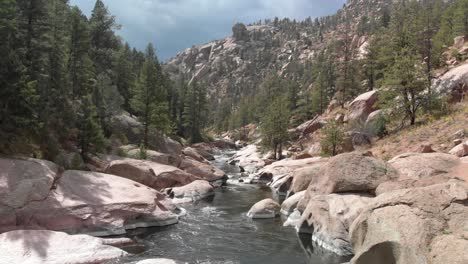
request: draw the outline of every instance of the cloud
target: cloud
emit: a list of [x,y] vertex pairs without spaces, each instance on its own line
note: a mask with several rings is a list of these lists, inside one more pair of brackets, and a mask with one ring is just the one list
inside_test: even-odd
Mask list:
[[[173,56],[178,52],[194,45],[203,43],[230,35],[232,26],[236,22],[250,23],[261,19],[279,17],[286,17],[298,19],[303,19],[309,16],[316,17],[331,14],[343,5],[346,0],[104,0],[111,13],[116,16],[118,23],[122,25],[119,35],[137,49],[143,50],[150,41],[155,44],[160,59],[165,60]],[[89,15],[94,5],[95,0],[70,0],[70,4],[79,6],[85,14]]]

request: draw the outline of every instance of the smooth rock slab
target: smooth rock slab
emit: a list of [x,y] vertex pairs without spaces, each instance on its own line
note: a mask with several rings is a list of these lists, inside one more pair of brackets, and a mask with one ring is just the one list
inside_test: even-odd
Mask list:
[[182,203],[195,201],[200,200],[204,198],[209,197],[214,195],[214,188],[208,181],[202,180],[197,180],[187,185],[180,187],[169,188],[164,191],[169,195],[169,197],[173,198],[173,202],[178,203]]
[[272,199],[265,199],[261,201],[252,206],[252,207],[247,214],[248,217],[255,219],[266,219],[278,217],[280,213],[281,207],[277,202]]
[[0,264],[11,264],[15,263],[28,264],[36,264],[40,263],[45,264],[90,264],[99,263],[126,256],[128,253],[120,249],[110,246],[104,244],[102,239],[93,237],[86,235],[70,235],[60,232],[41,230],[19,230],[0,234]]

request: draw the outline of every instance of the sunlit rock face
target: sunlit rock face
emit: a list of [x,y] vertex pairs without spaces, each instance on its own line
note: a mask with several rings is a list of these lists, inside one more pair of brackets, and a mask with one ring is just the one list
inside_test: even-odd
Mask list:
[[1,158],[0,163],[1,170],[0,175],[0,232],[21,229],[36,229],[65,230],[69,232],[82,232],[99,235],[123,234],[125,230],[139,227],[167,225],[177,223],[178,217],[170,211],[175,209],[174,205],[161,194],[155,190],[131,180],[107,174],[83,171],[68,171],[62,172],[55,163],[34,159],[15,159]]

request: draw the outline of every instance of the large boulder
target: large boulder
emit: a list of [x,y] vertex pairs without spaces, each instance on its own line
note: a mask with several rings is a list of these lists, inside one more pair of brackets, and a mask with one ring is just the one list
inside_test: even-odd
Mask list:
[[93,237],[86,235],[70,235],[60,232],[41,230],[18,230],[0,234],[0,263],[8,264],[12,263],[31,264],[41,263],[46,264],[56,264],[60,263],[75,264],[86,264],[101,263],[129,255],[125,251],[111,246],[105,245],[102,239]]
[[202,180],[197,180],[193,182],[184,186],[180,187],[169,188],[164,191],[171,198],[172,198],[175,203],[182,203],[196,201],[214,195],[214,188],[208,181]]
[[144,160],[127,159],[123,160],[117,160],[110,162],[104,172],[126,178],[140,183],[155,189],[160,190],[171,187],[183,186],[192,182],[199,178],[178,168],[149,161]]
[[468,156],[468,141],[466,141],[456,146],[448,152],[450,153],[448,154],[456,155],[454,156],[461,157]]
[[369,115],[376,110],[375,106],[374,106],[377,101],[379,96],[378,91],[374,90],[360,95],[352,101],[349,107],[348,112],[346,117],[346,121],[366,121]]
[[193,175],[199,178],[210,182],[219,181],[224,181],[226,178],[225,172],[214,166],[208,163],[203,163],[189,157],[184,159],[183,159],[179,167],[181,169],[188,173]]
[[177,216],[170,212],[176,208],[161,194],[152,189],[133,181],[111,175],[93,172],[77,171],[68,171],[61,173],[55,164],[45,161],[30,159],[0,159],[1,172],[0,177],[0,232],[22,229],[36,229],[65,230],[69,232],[87,232],[97,235],[124,234],[126,229],[130,229],[142,226],[158,226],[177,223]]
[[303,214],[298,226],[299,232],[311,233],[312,239],[320,246],[342,256],[348,256],[353,255],[353,250],[351,245],[348,231],[353,222],[364,209],[367,204],[373,199],[369,196],[365,196],[357,194],[331,194],[327,195],[319,195],[315,196],[309,201],[308,205]]
[[319,173],[321,177],[313,177],[309,186],[309,192],[324,194],[352,192],[362,192],[373,193],[379,184],[397,178],[398,174],[396,170],[384,161],[374,157],[361,153],[349,153],[341,154],[330,159],[326,165],[322,166]]
[[[21,208],[34,201],[41,201],[47,198],[51,190],[58,179],[60,170],[56,164],[48,161],[28,158],[19,159],[0,158],[0,214],[3,210],[8,211],[12,211]],[[10,218],[14,218],[13,213],[9,216],[4,215],[5,218],[0,218],[0,224]]]
[[292,173],[293,177],[293,178],[289,191],[289,195],[290,195],[303,191],[307,190],[308,187],[313,178],[320,177],[320,171],[321,167],[325,165],[327,163],[324,161],[322,162],[318,162],[296,170]]
[[419,188],[406,189],[382,194],[374,199],[358,217],[353,223],[350,229],[351,241],[356,255],[350,263],[356,264],[379,263],[411,263],[417,264],[430,263],[434,264],[451,263],[467,263],[467,240],[463,239],[467,226],[466,219],[468,219],[468,187],[466,183],[453,180],[448,183]]
[[272,199],[268,198],[261,201],[253,205],[252,207],[247,214],[248,217],[255,219],[262,219],[273,218],[277,217],[280,213],[281,207],[277,202]]
[[237,164],[244,169],[245,172],[252,174],[256,172],[261,168],[265,167],[265,162],[262,158],[260,153],[258,150],[256,145],[249,145],[239,151],[233,156],[231,158],[229,161],[230,164]]
[[452,155],[441,153],[405,153],[397,156],[389,161],[390,165],[399,171],[401,179],[402,178],[419,179],[423,178],[451,172],[460,162],[458,158]]
[[302,137],[304,137],[315,132],[323,127],[327,124],[322,118],[318,117],[317,117],[313,119],[305,122],[297,127],[296,129],[296,133],[297,133]]
[[289,216],[296,208],[299,202],[303,197],[305,193],[305,191],[302,191],[297,193],[287,198],[281,205],[281,214],[286,215],[284,216]]
[[458,158],[450,154],[438,153],[408,153],[397,156],[388,162],[399,171],[399,178],[380,184],[376,190],[376,195],[396,190],[417,187],[423,187],[443,183],[451,179],[455,178],[468,181],[468,172],[467,174],[468,165],[466,165]]
[[[116,115],[111,118],[111,132],[116,135],[120,136],[124,135],[127,139],[128,143],[138,145],[140,144],[143,138],[143,125],[133,116],[126,112]],[[158,151],[164,153],[176,156],[180,155],[183,148],[181,144],[166,136],[160,133],[155,133],[150,136],[148,141],[149,147]]]
[[453,102],[458,102],[463,98],[463,94],[466,94],[468,91],[468,64],[463,64],[459,66],[452,69],[443,75],[438,78],[433,82],[432,89],[440,93],[450,95]]
[[209,163],[207,159],[202,156],[196,149],[190,147],[186,147],[188,148],[183,149],[182,153],[186,156],[191,158],[199,162]]
[[315,157],[311,158],[297,160],[291,159],[286,159],[278,161],[266,166],[259,171],[258,175],[260,176],[271,175],[268,177],[272,179],[281,175],[288,175],[292,174],[295,170],[306,167],[313,166],[317,164],[322,164],[328,160],[327,158]]
[[[166,153],[162,153],[157,151],[151,150],[146,150],[146,159],[157,163],[173,166],[177,167],[179,166],[181,162],[181,158],[179,156],[175,155],[171,155]],[[138,146],[134,145],[127,145],[119,148],[121,150],[125,153],[126,153],[128,157],[135,159],[139,159],[140,157],[140,149]]]

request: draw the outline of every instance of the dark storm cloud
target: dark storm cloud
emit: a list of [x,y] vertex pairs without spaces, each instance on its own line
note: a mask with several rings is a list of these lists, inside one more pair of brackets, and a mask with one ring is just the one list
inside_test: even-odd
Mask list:
[[[123,26],[119,34],[134,47],[143,50],[148,42],[153,42],[158,50],[158,54],[163,61],[188,47],[230,35],[232,25],[237,22],[250,23],[264,18],[285,17],[303,19],[309,16],[314,17],[331,14],[343,5],[346,0],[104,0],[111,13],[116,16],[118,23]],[[94,5],[95,0],[70,0],[72,5],[78,5],[88,16]]]

